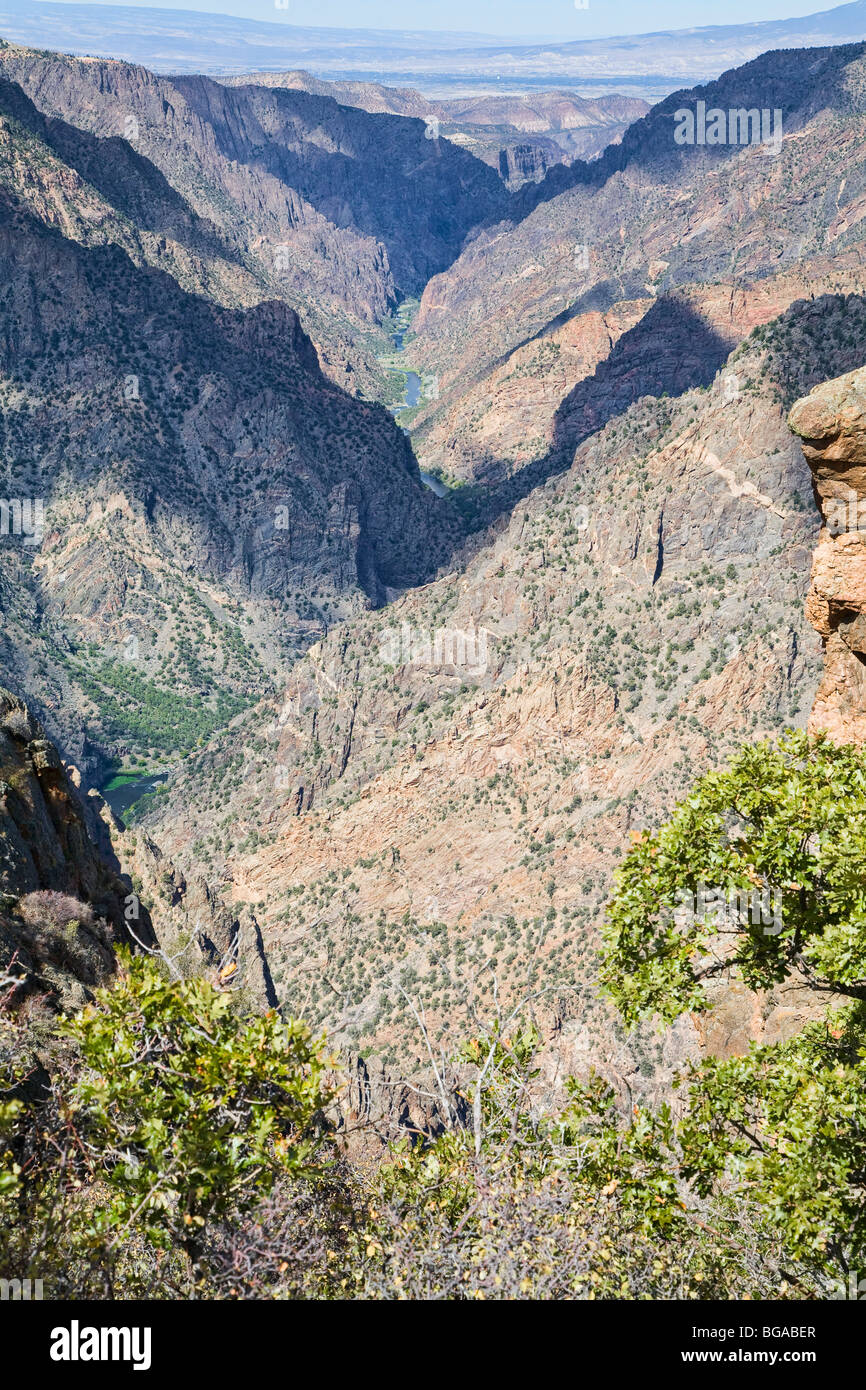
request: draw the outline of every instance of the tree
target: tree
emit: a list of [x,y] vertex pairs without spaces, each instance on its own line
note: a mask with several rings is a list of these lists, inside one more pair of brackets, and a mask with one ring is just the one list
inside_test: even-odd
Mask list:
[[785,1296],[785,1281],[778,1268],[772,1234],[754,1205],[728,1203],[711,1227],[688,1208],[681,1195],[671,1114],[637,1111],[627,1124],[617,1113],[610,1090],[599,1078],[568,1085],[568,1099],[560,1110],[542,1111],[534,1094],[539,1075],[534,1063],[539,1036],[529,1025],[510,1038],[494,1032],[471,1041],[463,1051],[472,1076],[464,1099],[472,1101],[481,1085],[483,1121],[480,1151],[471,1128],[457,1126],[431,1144],[401,1144],[373,1177],[365,1208],[351,1233],[341,1286],[345,1296],[369,1299],[499,1299],[704,1298]]
[[863,1271],[866,1254],[866,1016],[859,1003],[807,1027],[788,1044],[752,1048],[748,1056],[720,1061],[711,1058],[687,1074],[688,1108],[678,1130],[681,1174],[699,1194],[708,1195],[724,1184],[749,1195],[765,1209],[791,1256],[812,1271],[825,1291],[854,1270]]
[[100,992],[98,1000],[68,1024],[68,1033],[79,1045],[82,1069],[70,1096],[70,1107],[113,1194],[108,1213],[113,1225],[123,1228],[138,1220],[156,1243],[173,1237],[196,1262],[202,1249],[201,1234],[209,1222],[241,1214],[268,1192],[279,1176],[308,1174],[318,1146],[315,1122],[328,1098],[324,1085],[325,1067],[306,1024],[282,1021],[273,1010],[261,1016],[239,1017],[231,998],[200,978],[170,983],[148,958],[128,959],[120,986]]
[[707,774],[659,832],[642,836],[633,846],[619,870],[605,934],[606,987],[628,1022],[655,1011],[670,1021],[687,1010],[704,1011],[710,1004],[704,985],[714,977],[738,972],[750,988],[762,990],[790,978],[819,993],[866,1001],[866,752],[791,731],[774,747],[764,743],[741,750],[728,769]]
[[735,972],[755,991],[792,980],[837,1005],[788,1043],[752,1048],[747,1057],[705,1061],[682,1078],[687,1109],[677,1131],[679,1174],[698,1195],[741,1192],[760,1203],[790,1254],[824,1285],[866,1261],[866,758],[864,751],[791,731],[774,747],[763,744],[741,750],[728,769],[707,774],[659,833],[640,837],[621,867],[605,934],[604,980],[608,991],[630,1023],[653,1011],[667,1019],[711,1007],[706,982]]

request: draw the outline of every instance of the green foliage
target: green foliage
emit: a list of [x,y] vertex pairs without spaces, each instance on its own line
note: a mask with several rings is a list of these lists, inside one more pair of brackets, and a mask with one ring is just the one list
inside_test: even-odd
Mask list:
[[688,1111],[679,1129],[682,1175],[702,1193],[710,1193],[720,1178],[733,1179],[764,1207],[792,1255],[817,1271],[834,1264],[842,1273],[861,1264],[866,1246],[866,1091],[863,1065],[866,1060],[866,1013],[858,1004],[824,1022],[811,1023],[792,1042],[772,1047],[754,1047],[746,1057],[707,1061],[688,1075]]
[[[239,1019],[224,997],[199,980],[169,985],[149,962],[136,962],[66,1029],[68,1057],[55,1059],[56,1084],[39,1103],[22,1100],[0,1106],[0,1175],[0,1273],[47,1277],[52,1296],[436,1299],[784,1297],[818,1288],[815,1279],[840,1243],[821,1245],[820,1227],[853,1229],[854,1207],[839,1202],[844,1164],[824,1127],[787,1105],[788,1132],[806,1135],[789,1213],[780,1213],[774,1174],[762,1174],[754,1152],[732,1148],[724,1124],[737,1128],[737,1077],[720,1069],[697,1072],[691,1111],[678,1133],[668,1110],[624,1113],[600,1078],[571,1084],[559,1110],[539,1105],[538,1033],[531,1026],[504,1037],[496,1031],[468,1042],[461,1055],[463,1116],[454,1106],[441,1137],[404,1139],[373,1166],[323,1162],[317,1110],[326,1099],[321,1062],[305,1030],[274,1018]],[[861,1116],[862,1103],[837,1066],[826,1113]],[[745,1194],[716,1190],[733,1151],[748,1168]],[[809,1192],[806,1150],[818,1132],[827,1180]],[[784,1225],[801,1215],[802,1231]]]
[[600,1078],[595,1077],[584,1086],[571,1079],[568,1084],[571,1103],[561,1122],[580,1155],[579,1184],[589,1194],[599,1191],[606,1195],[616,1193],[620,1215],[629,1227],[647,1237],[669,1237],[685,1230],[685,1207],[679,1193],[675,1166],[672,1162],[674,1131],[669,1106],[662,1106],[657,1114],[635,1106],[631,1123],[623,1126],[614,1107],[615,1095]]
[[[778,747],[761,744],[741,750],[728,769],[707,774],[657,835],[644,835],[631,849],[619,870],[605,934],[606,986],[628,1022],[655,1011],[667,1019],[708,1006],[703,984],[711,977],[736,968],[751,989],[766,988],[792,977],[817,990],[866,999],[866,752],[793,731],[783,737]],[[719,948],[719,911],[676,911],[697,898],[704,887],[751,905],[724,922],[725,944]],[[755,909],[758,898],[776,903],[775,922]]]
[[274,1012],[243,1018],[234,999],[201,979],[168,982],[152,958],[124,958],[114,985],[97,991],[91,1004],[52,1032],[45,1055],[51,1079],[34,1051],[31,1029],[0,1015],[0,1277],[44,1276],[52,1297],[187,1296],[202,1284],[207,1254],[225,1223],[239,1223],[279,1185],[288,1190],[321,1175],[322,1110],[329,1100],[324,1059],[305,1024],[282,1021]]
[[200,1249],[200,1232],[209,1222],[244,1211],[272,1187],[277,1178],[308,1172],[318,1149],[315,1120],[326,1100],[323,1062],[305,1024],[281,1021],[274,1012],[243,1019],[233,1010],[231,997],[201,979],[167,982],[150,959],[127,959],[121,983],[99,992],[96,1002],[67,1024],[68,1035],[78,1046],[82,1065],[68,1100],[76,1130],[86,1139],[112,1196],[101,1217],[115,1229],[138,1221],[155,1244],[173,1238],[195,1256]]
[[67,661],[67,668],[76,679],[82,691],[97,707],[106,739],[121,742],[131,740],[143,748],[154,748],[164,753],[193,750],[201,739],[228,725],[233,718],[251,703],[251,699],[222,690],[198,671],[191,673],[199,678],[199,688],[195,693],[177,694],[118,662],[105,662],[95,668],[92,674],[83,667]]
[[[711,1226],[682,1197],[671,1113],[636,1110],[629,1123],[618,1112],[611,1089],[597,1077],[582,1085],[570,1082],[568,1102],[560,1111],[544,1114],[532,1099],[539,1073],[532,1063],[538,1035],[528,1029],[512,1042],[494,1037],[470,1043],[463,1055],[482,1083],[482,1143],[476,1147],[472,1128],[456,1127],[428,1146],[403,1143],[373,1178],[366,1208],[351,1233],[341,1288],[344,1297],[378,1298],[505,1299],[782,1297],[790,1288],[778,1269],[773,1233],[755,1204],[717,1204]],[[471,1104],[476,1089],[470,1083],[464,1095]]]
[[[52,1087],[44,1089],[32,1049],[0,1078],[0,1268],[18,1277],[51,1268],[70,1291],[101,1289],[100,1277],[125,1296],[168,1290],[179,1296],[369,1299],[772,1298],[824,1296],[866,1259],[866,1021],[864,941],[866,755],[792,733],[775,746],[742,749],[727,769],[706,775],[658,834],[644,836],[627,855],[610,908],[603,965],[606,987],[631,1022],[649,1011],[668,1017],[710,1004],[704,986],[715,975],[734,970],[756,991],[789,979],[813,989],[819,1005],[835,991],[851,1000],[786,1042],[688,1068],[678,1108],[636,1106],[598,1077],[567,1083],[565,1100],[552,1105],[538,1059],[540,1036],[532,1024],[478,1033],[453,1060],[456,1092],[439,1071],[420,1093],[438,1097],[441,1124],[390,1147],[379,1164],[352,1166],[327,1148],[325,1063],[307,1028],[275,1016],[242,1018],[233,999],[200,980],[169,983],[151,960],[124,960],[118,981],[63,1027]],[[727,893],[779,893],[781,920],[752,922],[749,913],[682,912],[704,885]],[[533,843],[538,854],[556,841],[550,834]]]
[[[711,1006],[704,986],[709,978],[735,969],[753,990],[765,990],[789,979],[823,996],[841,995],[857,1001],[808,1026],[790,1042],[752,1048],[746,1057],[706,1060],[681,1079],[686,1095],[671,1167],[698,1197],[740,1194],[757,1204],[788,1258],[821,1284],[862,1265],[866,1254],[866,944],[866,753],[790,732],[776,748],[763,744],[741,750],[727,770],[707,774],[662,830],[636,842],[621,868],[606,930],[605,986],[630,1022],[653,1010],[665,1018]],[[682,912],[683,897],[698,895],[703,884],[730,894],[760,892],[777,894],[782,913],[771,925],[750,911]]]
[[20,1183],[20,1166],[15,1162],[12,1150],[6,1147],[9,1137],[12,1133],[21,1108],[20,1101],[0,1102],[0,1198],[11,1195],[17,1191]]

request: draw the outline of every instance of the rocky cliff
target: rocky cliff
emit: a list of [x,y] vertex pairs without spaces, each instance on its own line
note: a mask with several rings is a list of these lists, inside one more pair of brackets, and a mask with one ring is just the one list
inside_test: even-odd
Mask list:
[[789,417],[790,426],[801,439],[803,450],[812,471],[815,494],[824,524],[814,556],[806,613],[824,642],[824,674],[815,699],[810,725],[813,731],[825,730],[836,742],[866,742],[866,367],[824,383],[796,403]]
[[[479,231],[453,265],[430,281],[422,298],[411,352],[420,371],[437,376],[438,394],[416,416],[414,442],[423,467],[461,482],[491,486],[507,478],[506,503],[567,465],[580,441],[642,394],[675,394],[711,380],[736,343],[799,299],[831,290],[864,291],[862,143],[866,132],[866,65],[862,47],[767,55],[703,88],[677,93],[629,128],[622,142],[594,164],[558,169],[514,198],[507,221]],[[724,109],[779,108],[778,145],[677,145],[674,136],[677,109],[696,109],[698,101]]]
[[[210,279],[250,303],[263,298],[282,298],[296,309],[317,347],[325,370],[343,385],[369,392],[377,381],[376,356],[387,344],[376,325],[401,295],[420,293],[430,276],[450,264],[475,226],[503,214],[509,195],[494,170],[450,142],[428,138],[424,122],[362,111],[312,93],[247,85],[231,89],[203,77],[165,78],[131,64],[77,59],[0,46],[2,72],[21,87],[54,128],[67,124],[95,137],[109,162],[124,141],[152,183],[156,178],[219,243],[218,264]],[[154,232],[158,203],[150,213],[139,197],[135,215],[141,228]]]
[[527,92],[522,95],[474,96],[441,100],[431,99],[412,89],[388,87],[374,82],[324,81],[303,70],[276,73],[258,72],[246,76],[219,79],[227,86],[249,85],[301,91],[332,98],[342,105],[357,107],[369,112],[401,115],[438,123],[441,137],[463,148],[498,170],[504,182],[515,189],[527,182],[538,182],[554,164],[599,158],[607,146],[619,142],[630,124],[648,112],[648,104],[639,98],[612,94],[591,99],[563,90]]
[[421,482],[410,447],[383,407],[351,399],[325,377],[294,311],[279,301],[233,311],[181,291],[172,276],[134,262],[121,246],[84,246],[0,187],[0,462],[5,497],[39,512],[38,534],[24,535],[14,516],[1,535],[0,601],[5,615],[0,651],[22,694],[34,700],[75,761],[87,763],[95,752],[162,758],[191,746],[212,727],[227,723],[279,668],[351,607],[382,603],[388,590],[418,582],[448,549],[455,521]]
[[727,1054],[794,1032],[804,1018],[799,1001],[728,993],[699,1035],[690,1027],[626,1040],[594,993],[595,943],[617,860],[632,834],[659,821],[704,770],[744,743],[807,720],[820,670],[820,643],[802,611],[818,529],[808,466],[785,421],[789,400],[858,358],[866,320],[862,298],[830,295],[796,304],[768,328],[757,328],[708,385],[672,400],[643,398],[581,444],[563,476],[547,482],[461,554],[453,572],[333,631],[294,668],[281,701],[258,708],[189,763],[148,827],[180,865],[201,864],[234,904],[255,910],[282,1003],[324,1025],[344,1047],[370,1050],[394,1069],[425,1062],[414,1006],[423,1009],[431,1039],[446,1049],[478,1021],[528,995],[548,1038],[545,1078],[599,1065],[624,1098],[653,1090],[699,1045]]
[[119,874],[99,848],[93,826],[93,809],[82,794],[76,770],[66,768],[52,742],[24,703],[6,690],[0,690],[0,975],[2,995],[18,1006],[37,997],[53,1005],[76,1006],[83,1002],[89,989],[104,982],[115,970],[114,944],[156,946],[150,915],[135,893],[130,879]]

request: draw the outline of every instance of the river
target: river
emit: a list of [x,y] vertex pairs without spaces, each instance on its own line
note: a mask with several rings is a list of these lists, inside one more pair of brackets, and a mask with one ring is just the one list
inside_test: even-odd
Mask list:
[[[394,410],[395,417],[399,422],[399,415],[404,409],[416,407],[420,402],[422,391],[422,380],[420,375],[413,371],[405,371],[405,388],[403,401]],[[440,480],[433,475],[421,470],[420,475],[422,481],[436,496],[441,498],[447,495],[448,489]],[[402,351],[404,335],[402,331],[393,335],[393,343],[397,351]],[[404,432],[409,435],[410,431],[403,426]]]
[[167,774],[163,773],[148,776],[131,781],[126,781],[111,789],[103,789],[102,795],[114,814],[121,817],[142,795],[156,790],[158,786],[166,780]]

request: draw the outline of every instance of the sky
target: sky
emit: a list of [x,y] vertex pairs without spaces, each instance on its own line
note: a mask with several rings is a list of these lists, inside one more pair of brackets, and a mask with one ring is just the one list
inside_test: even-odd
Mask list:
[[677,0],[588,0],[588,8],[578,8],[574,0],[286,0],[224,0],[103,0],[108,3],[130,7],[204,11],[306,26],[467,31],[504,36],[578,38],[648,32],[657,30],[801,17],[836,7],[832,0]]

